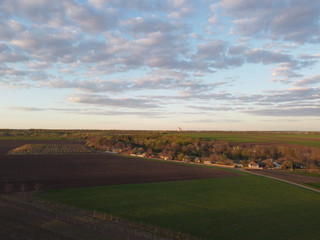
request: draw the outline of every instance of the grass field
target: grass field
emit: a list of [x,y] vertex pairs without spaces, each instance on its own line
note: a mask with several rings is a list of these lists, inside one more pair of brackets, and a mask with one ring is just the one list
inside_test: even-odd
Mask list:
[[258,176],[247,175],[238,177],[194,180],[158,183],[137,184],[87,188],[53,190],[38,193],[38,197],[77,206],[82,208],[104,212],[127,219],[145,223],[207,239],[319,239],[320,233],[319,225],[320,219],[320,194],[284,183]]
[[209,133],[211,132],[206,133],[186,132],[182,132],[181,135],[188,137],[201,138],[209,140],[217,140],[228,141],[236,143],[275,143],[292,144],[304,146],[316,147],[320,147],[320,134],[312,134],[308,135],[302,134],[285,134],[271,133],[255,132],[249,133],[245,132],[241,132],[233,133],[235,132],[225,133],[224,132],[218,133]]

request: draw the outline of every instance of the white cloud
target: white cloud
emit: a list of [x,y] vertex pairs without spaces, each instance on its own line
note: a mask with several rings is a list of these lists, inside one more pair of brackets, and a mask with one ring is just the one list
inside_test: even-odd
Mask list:
[[95,8],[91,8],[87,5],[82,5],[72,2],[65,2],[64,5],[67,14],[71,21],[75,22],[78,26],[88,33],[97,34],[101,32],[106,31],[111,28],[115,26],[118,16],[118,12],[113,8],[103,8],[99,9]]
[[254,63],[258,63],[269,64],[278,63],[287,62],[291,60],[291,58],[289,55],[281,53],[269,51],[263,49],[253,48],[255,49],[250,49],[245,52],[245,55],[247,59],[247,62]]
[[306,78],[301,79],[295,82],[294,85],[298,86],[302,86],[315,85],[320,84],[320,75],[314,75],[314,76]]
[[303,75],[296,72],[297,69],[299,68],[298,63],[297,61],[290,61],[292,62],[287,62],[281,63],[277,66],[272,69],[272,74],[273,78],[272,81],[276,82],[278,81],[286,83],[291,82],[296,78],[302,77]]
[[213,12],[213,13],[217,11],[219,9],[220,5],[219,3],[213,3],[215,4],[211,4],[210,7],[211,12]]
[[312,116],[320,116],[320,107],[307,107],[303,108],[284,108],[278,109],[280,108],[268,109],[260,109],[249,111],[246,112],[253,115],[264,116],[291,116],[295,117]]
[[68,97],[68,102],[74,103],[87,104],[97,106],[113,107],[120,108],[127,108],[134,109],[138,108],[145,109],[154,109],[159,108],[158,104],[153,100],[149,99],[129,98],[110,98],[106,96],[96,95],[76,95]]
[[179,32],[185,27],[181,24],[176,22],[165,21],[155,17],[147,18],[139,17],[135,17],[137,18],[133,18],[120,21],[120,25],[125,28],[128,28],[131,32],[131,34],[136,35],[142,33],[166,33],[174,31],[179,31]]
[[273,0],[262,1],[258,0],[240,0],[236,1],[230,0],[221,0],[220,5],[226,13],[230,15],[234,19],[233,22],[236,27],[236,33],[251,36],[260,35],[269,38],[303,43],[307,42],[314,43],[319,43],[319,33],[320,29],[319,18],[320,2],[307,0],[304,1],[296,0],[281,1]]
[[[80,114],[88,113],[108,116],[112,113],[123,115],[127,111],[140,116],[140,112],[154,116],[155,109],[161,109],[162,113],[175,112],[171,109],[178,105],[184,113],[189,106],[195,106],[202,113],[208,111],[249,112],[260,116],[264,110],[273,115],[280,114],[278,110],[286,109],[286,114],[316,114],[319,100],[319,77],[316,73],[319,62],[319,1],[295,0],[282,1],[268,0],[264,1],[252,0],[222,0],[218,2],[179,0],[152,1],[146,0],[91,0],[87,1],[69,0],[54,1],[46,0],[2,0],[0,4],[0,78],[1,88],[31,88],[36,91],[51,91],[61,98],[60,101],[84,110],[74,111]],[[269,82],[257,69],[271,72],[273,82]],[[239,74],[232,84],[224,79]],[[42,110],[32,105],[24,110],[31,111]],[[252,86],[256,94],[247,94]],[[67,100],[62,98],[61,94],[72,96]],[[250,74],[246,74],[247,67],[252,67]],[[228,34],[232,27],[233,35]],[[59,113],[64,110],[56,108]]]
[[208,21],[211,25],[215,25],[219,24],[219,19],[218,15],[212,15],[208,20]]

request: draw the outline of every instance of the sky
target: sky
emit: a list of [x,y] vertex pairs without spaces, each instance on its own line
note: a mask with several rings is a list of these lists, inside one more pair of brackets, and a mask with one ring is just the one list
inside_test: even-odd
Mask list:
[[320,131],[320,1],[308,0],[220,0],[215,1],[201,0],[58,0],[0,0],[0,128],[28,129],[33,128],[58,129],[130,129],[153,130],[176,130],[179,126],[184,130],[223,130],[244,131],[253,130],[276,131]]

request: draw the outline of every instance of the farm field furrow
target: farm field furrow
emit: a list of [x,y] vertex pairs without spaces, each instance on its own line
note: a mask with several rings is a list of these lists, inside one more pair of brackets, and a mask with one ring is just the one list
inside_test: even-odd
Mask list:
[[15,155],[56,155],[63,154],[61,155],[68,154],[85,154],[94,152],[83,144],[26,144],[21,146],[10,151],[8,154]]

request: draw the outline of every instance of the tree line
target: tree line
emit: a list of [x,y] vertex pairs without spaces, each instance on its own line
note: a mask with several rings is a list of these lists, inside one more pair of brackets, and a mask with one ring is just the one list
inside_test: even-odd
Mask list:
[[298,168],[319,169],[320,165],[320,149],[309,147],[283,145],[259,144],[245,143],[237,144],[225,141],[219,141],[197,138],[188,137],[181,134],[170,134],[155,132],[135,132],[137,133],[123,134],[114,133],[106,136],[89,135],[85,139],[88,145],[98,150],[117,152],[123,154],[157,158],[162,158],[168,160],[174,160],[194,162],[206,162],[231,165],[236,163],[240,163],[246,166],[252,161],[257,162],[271,168],[276,162],[284,168]]

